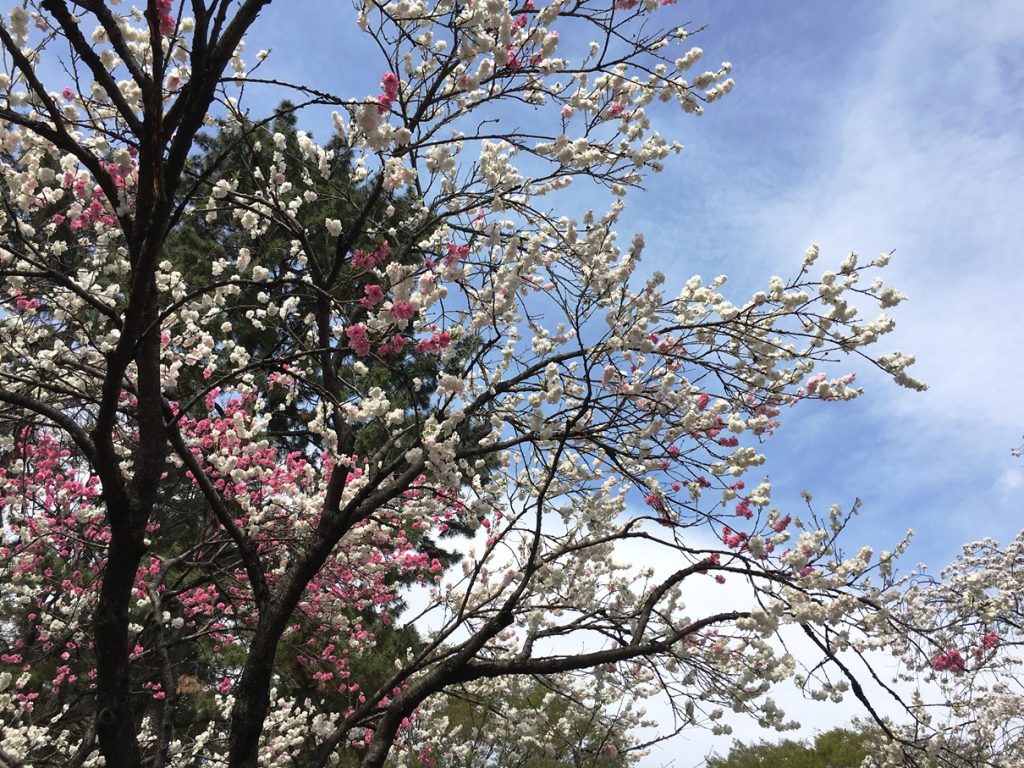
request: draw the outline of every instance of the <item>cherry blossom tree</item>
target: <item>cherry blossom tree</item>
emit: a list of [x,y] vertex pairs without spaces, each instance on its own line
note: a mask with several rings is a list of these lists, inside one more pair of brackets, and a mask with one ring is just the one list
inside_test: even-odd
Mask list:
[[[915,689],[908,702],[917,722],[897,728],[906,738],[914,738],[944,717],[941,730],[928,744],[928,757],[933,764],[951,768],[979,765],[1017,765],[1024,759],[1024,692],[1020,651],[1024,644],[1024,592],[1020,575],[1024,566],[1024,530],[1004,546],[989,538],[965,545],[960,556],[935,577],[925,569],[907,574],[899,586],[900,599],[890,606],[898,624],[931,628],[926,634],[891,632],[885,643],[875,642],[898,661],[899,672],[892,683]],[[886,765],[896,761],[897,748],[880,740],[871,765]]]
[[[0,121],[5,195],[0,217],[0,496],[4,519],[0,762],[28,765],[195,766],[431,765],[459,748],[443,735],[446,702],[507,692],[497,712],[548,756],[614,760],[641,745],[629,736],[644,698],[667,694],[681,727],[717,724],[728,707],[766,726],[788,727],[769,690],[793,676],[814,697],[858,696],[892,745],[877,752],[894,765],[942,754],[944,720],[908,701],[909,730],[878,716],[848,659],[869,649],[892,649],[944,679],[977,681],[1003,661],[1003,611],[957,602],[956,643],[924,585],[898,580],[890,553],[844,556],[839,537],[850,512],[803,519],[772,506],[770,482],[747,478],[787,409],[856,398],[853,373],[829,374],[827,363],[845,355],[915,389],[910,355],[872,351],[894,322],[885,314],[863,316],[852,301],[886,310],[904,297],[875,275],[889,259],[849,256],[819,274],[813,245],[788,281],[776,276],[750,298],[727,300],[724,277],[669,282],[639,271],[643,237],[621,244],[616,229],[627,197],[680,146],[653,129],[659,101],[695,115],[731,90],[730,64],[694,70],[703,54],[657,2],[391,2],[362,4],[353,20],[380,49],[380,89],[360,99],[266,77],[243,59],[243,36],[269,0],[151,0],[141,8],[93,0],[21,2],[0,23]],[[257,86],[284,90],[297,106],[332,105],[336,136],[328,143],[265,128],[274,120],[248,114],[244,94]],[[538,682],[595,725],[574,741],[515,706]],[[197,226],[238,233],[191,268],[180,263],[180,233]],[[727,580],[747,585],[749,601],[694,613],[685,602]],[[232,150],[197,152],[204,125],[222,129],[248,148],[236,172],[222,173]],[[452,568],[430,553],[428,542],[456,529],[473,536]],[[800,628],[816,651],[797,659],[776,638],[784,624]],[[395,665],[369,673],[358,660],[386,636]],[[633,546],[672,565],[668,575],[620,556]],[[582,184],[607,210],[578,210]],[[415,608],[394,624],[405,584]],[[1017,731],[992,732],[1009,749]]]

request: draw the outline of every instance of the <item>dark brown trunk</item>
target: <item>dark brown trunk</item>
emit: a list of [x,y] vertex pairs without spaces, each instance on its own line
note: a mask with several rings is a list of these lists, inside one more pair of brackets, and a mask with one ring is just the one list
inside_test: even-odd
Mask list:
[[97,710],[96,729],[101,751],[109,768],[139,768],[141,761],[135,714],[131,705],[128,628],[132,586],[144,549],[141,541],[130,535],[113,536],[110,545],[98,602],[94,616],[94,625],[97,671]]

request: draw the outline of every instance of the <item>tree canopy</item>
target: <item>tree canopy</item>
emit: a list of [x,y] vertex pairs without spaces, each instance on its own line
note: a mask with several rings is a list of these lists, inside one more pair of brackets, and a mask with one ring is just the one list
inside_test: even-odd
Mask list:
[[[852,365],[873,365],[902,387],[923,388],[908,372],[912,355],[879,349],[903,296],[880,277],[890,258],[849,255],[822,270],[818,246],[752,296],[726,296],[726,279],[643,273],[644,237],[618,235],[625,203],[681,146],[658,131],[663,103],[695,116],[731,91],[730,63],[698,71],[703,53],[658,2],[388,2],[359,4],[351,19],[379,51],[379,93],[342,97],[318,85],[265,78],[244,60],[244,35],[270,0],[149,0],[138,8],[100,0],[21,2],[0,17],[0,152],[4,189],[0,221],[0,766],[358,766],[631,765],[642,755],[643,702],[663,695],[675,714],[662,735],[695,726],[727,734],[726,709],[781,731],[791,726],[770,690],[788,679],[819,701],[854,695],[868,712],[874,765],[1014,765],[1023,753],[1017,669],[1023,543],[974,542],[941,576],[895,568],[908,542],[847,553],[842,532],[857,506],[799,512],[775,505],[770,481],[757,476],[773,432],[794,408],[833,407],[858,396]],[[303,106],[332,106],[334,135],[322,143],[300,128]],[[274,86],[294,100],[268,116],[249,113],[245,93]],[[876,670],[880,651],[897,657],[901,685],[890,686]],[[726,582],[744,589],[708,606],[691,599]],[[878,693],[901,704],[903,719],[885,719],[872,702]],[[581,207],[581,185],[601,207]],[[812,650],[790,650],[794,634]]]
[[859,768],[869,751],[869,735],[863,730],[853,730],[849,728],[835,728],[819,734],[809,743],[805,741],[785,740],[774,743],[763,741],[751,744],[735,741],[726,757],[714,756],[707,760],[707,768]]

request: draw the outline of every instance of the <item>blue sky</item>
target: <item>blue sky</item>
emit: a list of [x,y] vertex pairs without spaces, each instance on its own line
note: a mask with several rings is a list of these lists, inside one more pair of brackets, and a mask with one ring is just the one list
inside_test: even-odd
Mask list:
[[[1024,52],[1024,18],[1017,0],[853,0],[843,3],[682,0],[658,13],[666,25],[707,26],[693,41],[705,50],[705,64],[731,60],[737,87],[698,119],[656,103],[647,110],[663,133],[683,141],[687,149],[647,182],[647,192],[631,195],[619,230],[621,243],[640,230],[646,238],[644,269],[663,271],[681,284],[690,274],[728,274],[737,301],[764,287],[771,274],[793,275],[809,242],[821,242],[823,270],[854,249],[866,256],[896,250],[885,277],[911,296],[894,311],[898,330],[880,346],[916,353],[919,361],[912,373],[931,385],[925,394],[900,390],[858,363],[854,368],[868,392],[854,403],[814,404],[794,410],[766,449],[778,503],[798,507],[800,489],[810,489],[822,506],[863,498],[863,512],[848,541],[886,546],[911,527],[919,533],[911,557],[941,567],[966,541],[990,535],[1005,540],[1024,526],[1024,461],[1009,456],[1024,434],[1024,300]],[[273,52],[259,73],[357,98],[379,92],[380,55],[357,29],[351,5],[335,0],[277,0],[261,15],[246,42],[250,65],[261,48]],[[271,107],[287,94],[250,87],[246,102],[256,112]],[[300,120],[322,140],[328,139],[329,109]]]
[[[640,194],[631,196],[619,232],[625,243],[635,230],[646,233],[646,269],[663,271],[681,283],[691,274],[729,274],[737,300],[764,286],[772,274],[793,275],[809,242],[822,243],[822,269],[855,249],[866,256],[896,250],[887,277],[911,297],[893,312],[899,325],[881,351],[899,348],[919,355],[913,374],[931,385],[926,394],[901,390],[859,364],[854,367],[868,392],[853,404],[813,404],[794,410],[766,449],[778,505],[798,510],[800,490],[811,490],[821,510],[862,497],[864,511],[846,539],[850,549],[891,546],[910,527],[919,533],[906,564],[922,561],[941,568],[969,540],[990,536],[1005,540],[1024,527],[1024,459],[1010,458],[1024,431],[1024,257],[1024,17],[1018,0],[879,0],[756,2],[748,0],[683,0],[663,11],[666,24],[708,25],[697,39],[709,62],[732,61],[736,88],[698,120],[668,109],[651,109],[664,132],[688,147]],[[261,17],[248,38],[247,61],[262,47],[274,50],[260,74],[290,79],[354,98],[377,92],[381,66],[355,27],[351,4],[334,0],[277,0]],[[645,764],[690,768],[711,743],[694,739],[659,752]],[[847,715],[812,716],[811,724],[827,728]],[[304,125],[327,139],[323,114]],[[249,103],[275,104],[280,95],[268,94]]]
[[[868,391],[858,402],[795,409],[767,451],[778,502],[797,505],[799,491],[807,487],[822,505],[864,499],[862,519],[847,541],[886,546],[911,527],[919,532],[912,558],[940,566],[954,556],[961,542],[990,535],[1004,540],[1023,526],[1024,463],[1009,456],[1024,430],[1020,380],[1024,365],[1021,310],[1024,276],[1019,247],[1024,238],[1024,20],[1014,0],[813,3],[753,3],[736,0],[687,0],[665,10],[666,23],[707,25],[694,42],[704,48],[707,62],[733,61],[736,90],[697,120],[668,108],[651,110],[666,134],[681,138],[688,149],[648,183],[648,192],[632,197],[619,234],[624,242],[637,229],[647,235],[646,268],[681,276],[727,273],[738,298],[762,287],[771,274],[792,275],[808,243],[822,243],[822,264],[836,263],[851,249],[868,256],[896,250],[887,277],[912,298],[894,311],[899,328],[883,345],[919,355],[915,373],[932,387],[924,395],[896,388],[858,363],[855,369]],[[248,58],[261,47],[274,50],[262,73],[309,83],[350,98],[376,92],[381,66],[356,30],[348,4],[320,0],[272,4],[249,36]],[[308,123],[325,139],[323,116]]]
[[[938,565],[946,562],[962,541],[989,535],[1004,539],[1021,528],[1024,475],[1008,454],[1024,430],[1019,383],[1024,349],[1019,298],[1024,292],[1019,246],[1024,239],[1024,112],[1019,96],[1024,78],[1024,19],[1012,3],[903,2],[828,4],[792,3],[757,14],[741,3],[689,3],[694,16],[709,23],[704,48],[735,62],[736,91],[692,127],[686,156],[650,192],[678,190],[681,225],[696,235],[692,259],[755,284],[769,271],[786,273],[796,254],[813,239],[834,259],[853,249],[867,255],[896,249],[889,277],[912,298],[894,312],[899,328],[889,343],[919,355],[915,374],[932,386],[925,394],[902,391],[862,374],[869,391],[858,403],[796,411],[771,449],[769,466],[780,488],[809,487],[821,501],[864,497],[864,532],[877,543],[910,526],[920,533],[913,557]],[[657,262],[657,239],[649,238]]]
[[[892,546],[908,527],[918,532],[905,566],[924,561],[937,569],[954,558],[963,542],[989,536],[1006,540],[1024,526],[1024,461],[1009,456],[1024,432],[1024,300],[1024,37],[1024,17],[1016,0],[928,0],[760,3],[736,0],[682,0],[665,13],[669,24],[687,22],[708,27],[694,42],[705,50],[706,62],[732,61],[736,89],[699,119],[653,110],[664,131],[688,148],[633,198],[619,231],[624,242],[638,229],[647,235],[646,268],[676,276],[729,274],[738,299],[763,286],[772,274],[792,275],[808,243],[821,242],[824,266],[855,250],[866,256],[896,250],[887,278],[911,297],[893,312],[899,327],[882,345],[918,354],[914,374],[931,385],[926,394],[901,390],[858,363],[853,369],[868,391],[853,404],[814,404],[794,410],[767,450],[777,503],[798,510],[800,490],[811,490],[819,508],[863,498],[863,513],[846,538],[849,548]],[[273,5],[250,35],[249,49],[274,48],[267,71],[355,97],[374,92],[381,69],[362,53],[346,3],[292,2]],[[694,766],[715,742],[692,736],[655,753],[644,765]],[[858,710],[815,707],[796,708],[813,729],[839,724]],[[755,740],[763,734],[747,731],[740,736]]]
[[[770,273],[788,274],[806,243],[818,241],[833,260],[854,249],[868,256],[896,249],[888,277],[911,297],[895,311],[898,331],[884,343],[918,354],[914,374],[931,384],[926,394],[904,391],[859,368],[867,393],[856,402],[795,410],[767,451],[778,502],[793,501],[800,488],[809,488],[822,507],[859,496],[865,501],[861,518],[845,538],[851,550],[866,542],[884,548],[910,527],[918,534],[905,566],[924,561],[937,569],[954,557],[963,542],[988,536],[1006,540],[1024,525],[1024,462],[1008,455],[1024,430],[1021,381],[1024,365],[1022,242],[1024,238],[1024,16],[1014,2],[915,2],[789,3],[689,2],[685,14],[709,25],[701,44],[714,60],[731,59],[737,86],[730,96],[685,130],[688,151],[652,187],[640,207],[654,267],[675,263],[674,243],[682,242],[690,272],[729,272],[742,287],[755,287]],[[691,734],[649,758],[645,765],[694,766],[709,748],[727,748],[699,734]],[[783,695],[786,707],[812,729],[830,727],[859,712],[855,706],[806,705]],[[668,220],[686,235],[659,233],[658,222]],[[748,728],[736,734],[746,740],[774,737]]]

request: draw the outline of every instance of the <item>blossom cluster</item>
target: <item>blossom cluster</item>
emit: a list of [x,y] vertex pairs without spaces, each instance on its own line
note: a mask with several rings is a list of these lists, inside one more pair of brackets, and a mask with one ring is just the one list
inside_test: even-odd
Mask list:
[[[0,156],[7,204],[0,209],[0,498],[3,515],[0,732],[6,753],[27,764],[101,760],[124,753],[167,765],[328,765],[336,759],[486,765],[500,749],[507,759],[636,760],[644,699],[667,693],[682,722],[726,733],[725,710],[746,713],[765,728],[793,727],[770,690],[792,677],[816,700],[839,700],[856,686],[843,659],[884,648],[939,686],[957,724],[956,701],[971,701],[983,715],[961,726],[976,741],[1006,745],[1019,719],[1008,683],[984,675],[1013,667],[1019,550],[978,544],[939,584],[897,578],[893,552],[845,554],[839,538],[853,511],[834,505],[823,518],[785,509],[759,471],[772,435],[793,408],[838,405],[861,394],[839,356],[871,360],[901,386],[924,388],[908,372],[913,355],[878,351],[903,295],[879,276],[890,258],[847,255],[822,271],[813,245],[788,279],[771,277],[751,296],[729,295],[726,277],[643,275],[644,237],[621,237],[626,198],[681,145],[655,130],[669,105],[695,115],[732,89],[728,62],[694,73],[704,54],[684,27],[657,30],[661,2],[364,2],[356,21],[384,53],[378,94],[350,100],[299,87],[335,108],[335,136],[322,145],[288,121],[291,106],[264,123],[247,113],[242,35],[261,3],[224,4],[220,21],[161,0],[147,9],[110,7],[71,18],[49,3],[9,12],[1,27],[7,69],[0,76]],[[914,731],[888,730],[893,756],[943,744],[943,726],[924,705],[907,704]],[[64,55],[78,78],[50,93],[32,74]],[[789,625],[811,635],[819,652],[798,659],[774,640]],[[743,583],[746,598],[705,611],[690,596]],[[529,132],[495,130],[509,107],[536,106]],[[609,193],[586,211],[566,190],[583,181]],[[461,696],[492,714],[487,723],[458,723]],[[645,565],[654,552],[670,556],[669,575]],[[443,552],[436,539],[461,533],[457,552]],[[221,139],[198,140],[204,121]],[[622,555],[639,542],[640,564]]]

